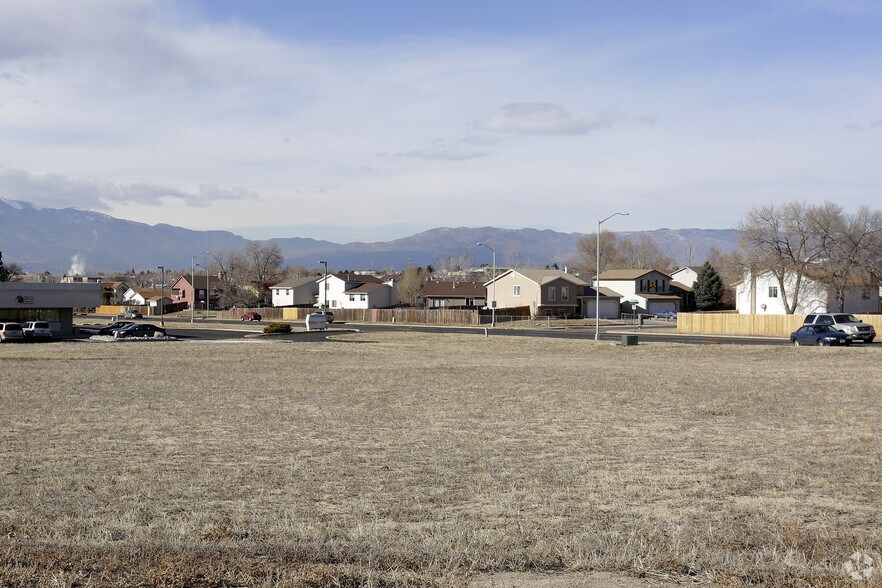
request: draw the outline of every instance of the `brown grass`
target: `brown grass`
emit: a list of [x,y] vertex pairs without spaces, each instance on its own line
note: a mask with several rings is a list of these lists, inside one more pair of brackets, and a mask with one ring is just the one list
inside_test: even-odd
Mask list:
[[594,342],[403,333],[344,335],[320,344],[266,340],[231,342],[62,343],[0,346],[0,586],[424,586],[461,584],[471,573],[507,570],[605,570],[727,585],[852,586],[840,567],[854,550],[882,553],[882,400],[880,394],[882,346],[835,349],[722,346],[643,345],[625,348]]

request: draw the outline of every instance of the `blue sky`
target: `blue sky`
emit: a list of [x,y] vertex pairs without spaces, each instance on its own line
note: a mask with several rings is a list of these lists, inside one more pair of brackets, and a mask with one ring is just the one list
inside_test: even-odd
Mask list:
[[837,202],[847,210],[877,203],[882,170],[877,158],[882,149],[882,4],[868,0],[804,0],[561,2],[319,2],[120,0],[5,0],[0,9],[0,195],[49,207],[76,206],[150,224],[165,223],[197,229],[227,229],[252,238],[306,236],[337,241],[387,240],[438,226],[491,226],[591,232],[598,219],[622,209],[631,215],[616,218],[612,230],[733,227],[752,206],[795,200]]

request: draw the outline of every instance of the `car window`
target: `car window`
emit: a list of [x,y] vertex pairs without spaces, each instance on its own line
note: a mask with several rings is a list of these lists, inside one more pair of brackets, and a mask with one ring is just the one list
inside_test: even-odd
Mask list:
[[815,320],[816,315],[812,314],[810,314],[806,316],[804,322],[807,323],[813,323]]
[[828,325],[833,323],[833,318],[827,315],[822,315],[817,318],[817,324],[819,324]]

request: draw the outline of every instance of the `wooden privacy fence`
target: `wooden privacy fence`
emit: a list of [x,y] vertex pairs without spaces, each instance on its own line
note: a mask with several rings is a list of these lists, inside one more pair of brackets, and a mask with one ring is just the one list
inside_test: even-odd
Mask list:
[[[679,313],[677,321],[677,333],[695,334],[740,335],[775,337],[787,337],[804,323],[805,315],[757,315],[730,313]],[[864,322],[873,325],[877,332],[882,328],[882,315],[855,315]]]
[[[456,309],[432,309],[410,308],[376,309],[341,309],[335,308],[330,310],[334,315],[335,322],[374,322],[440,325],[450,325],[467,326],[479,324],[478,310]],[[282,320],[291,321],[304,320],[307,314],[316,310],[312,308],[282,308],[283,314]]]

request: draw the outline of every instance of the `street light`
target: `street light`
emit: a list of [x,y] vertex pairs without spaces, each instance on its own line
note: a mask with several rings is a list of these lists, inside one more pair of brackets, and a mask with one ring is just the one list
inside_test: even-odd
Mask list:
[[195,313],[196,283],[195,270],[195,257],[203,255],[210,255],[210,252],[201,252],[203,253],[196,254],[191,257],[191,283],[192,297],[190,305],[191,313],[191,324],[194,323]]
[[596,246],[596,274],[594,282],[595,296],[595,340],[599,340],[600,329],[599,326],[599,286],[600,264],[600,240],[601,224],[616,216],[627,216],[630,214],[626,212],[617,212],[597,222]]
[[493,299],[491,305],[491,326],[495,327],[495,312],[497,304],[496,297],[496,253],[495,249],[484,243],[478,242],[476,246],[483,246],[489,249],[492,253],[492,271],[493,293]]
[[164,308],[163,304],[164,294],[164,266],[157,266],[157,269],[161,269],[161,294],[159,302],[159,310],[161,326],[164,326]]
[[327,291],[328,285],[327,281],[328,267],[328,262],[320,260],[319,263],[324,265],[324,279],[322,288],[323,294],[323,301],[321,305],[321,310],[325,310],[327,303]]

